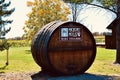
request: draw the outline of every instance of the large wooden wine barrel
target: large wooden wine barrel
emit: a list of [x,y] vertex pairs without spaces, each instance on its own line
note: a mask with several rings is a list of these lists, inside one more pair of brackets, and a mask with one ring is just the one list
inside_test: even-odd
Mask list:
[[75,22],[69,22],[55,21],[46,25],[41,29],[38,32],[35,36],[32,42],[32,43],[31,49],[33,57],[37,64],[42,67],[42,70],[50,73],[51,74],[68,75],[79,74],[83,73],[90,67],[94,60],[96,55],[96,44],[93,36],[89,30],[86,27],[79,23]]

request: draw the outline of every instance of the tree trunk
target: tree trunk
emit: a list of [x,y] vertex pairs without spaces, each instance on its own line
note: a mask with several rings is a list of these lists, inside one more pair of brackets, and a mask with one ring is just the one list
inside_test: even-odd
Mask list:
[[117,39],[116,44],[117,51],[116,58],[116,62],[114,62],[120,64],[120,0],[118,0],[117,3],[117,16],[118,22],[116,35],[116,41]]
[[76,22],[77,15],[76,17],[77,12],[77,8],[76,3],[71,3],[71,5],[72,9],[71,7],[72,11],[73,22]]
[[9,50],[6,50],[6,67],[9,63]]
[[117,51],[116,58],[116,62],[114,63],[119,63],[120,65],[120,22],[117,27],[117,32],[116,39],[117,37],[116,41],[117,40],[116,42],[117,46],[116,44]]

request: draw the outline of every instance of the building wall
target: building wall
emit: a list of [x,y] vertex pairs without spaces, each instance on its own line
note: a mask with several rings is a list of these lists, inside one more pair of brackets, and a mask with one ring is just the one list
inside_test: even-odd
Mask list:
[[116,28],[112,28],[112,35],[106,35],[105,37],[105,41],[106,49],[116,49]]

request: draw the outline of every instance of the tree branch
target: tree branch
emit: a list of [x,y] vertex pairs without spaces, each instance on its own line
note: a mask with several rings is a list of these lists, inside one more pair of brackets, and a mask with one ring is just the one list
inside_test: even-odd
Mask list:
[[[85,4],[94,6],[98,7],[111,11],[117,15],[117,12],[113,10],[106,7],[95,4],[90,3],[86,2],[80,2],[75,4]],[[64,1],[67,3],[74,3],[72,2],[71,2],[63,0]]]
[[79,4],[85,4],[94,6],[98,7],[109,10],[110,11],[111,11],[117,15],[117,12],[113,10],[106,7],[105,7],[98,5],[85,2]]

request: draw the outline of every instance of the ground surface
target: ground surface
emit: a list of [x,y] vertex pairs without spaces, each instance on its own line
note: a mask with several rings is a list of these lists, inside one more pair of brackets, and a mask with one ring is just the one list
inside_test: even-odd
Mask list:
[[[96,58],[94,62],[91,67],[87,70],[87,74],[88,72],[89,74],[78,75],[65,77],[61,76],[63,77],[55,77],[57,78],[53,77],[45,76],[38,74],[40,75],[34,75],[36,72],[41,70],[39,66],[37,65],[33,59],[30,51],[30,47],[13,47],[12,49],[11,47],[9,54],[10,52],[9,57],[9,66],[4,66],[4,65],[6,61],[6,56],[5,51],[1,52],[0,53],[0,80],[32,80],[30,79],[35,80],[120,80],[120,65],[113,64],[115,60],[116,54],[115,55],[116,51],[114,50],[110,50],[103,48],[99,48],[98,46],[97,50],[97,53]],[[31,77],[32,75],[32,79]]]
[[0,73],[0,80],[120,80],[120,75],[108,75],[110,76],[106,75],[99,75],[86,73],[81,75],[67,76],[53,77],[51,77],[47,75],[42,76],[44,75],[40,73],[30,72],[32,73]]

